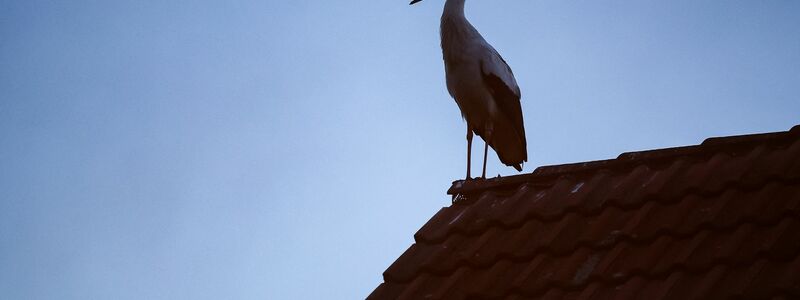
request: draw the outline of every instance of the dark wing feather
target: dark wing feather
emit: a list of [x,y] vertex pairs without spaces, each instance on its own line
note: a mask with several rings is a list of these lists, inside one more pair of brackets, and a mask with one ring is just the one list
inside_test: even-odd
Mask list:
[[[500,110],[505,116],[511,120],[518,135],[524,141],[526,140],[520,101],[521,95],[519,88],[514,81],[513,73],[508,65],[505,61],[497,52],[493,51],[495,56],[502,65],[503,69],[499,70],[495,67],[488,66],[486,61],[482,62],[481,68],[483,79],[490,91]],[[511,82],[507,83],[501,76],[506,78]],[[502,72],[508,72],[505,74],[496,74]],[[513,87],[509,86],[510,83]]]

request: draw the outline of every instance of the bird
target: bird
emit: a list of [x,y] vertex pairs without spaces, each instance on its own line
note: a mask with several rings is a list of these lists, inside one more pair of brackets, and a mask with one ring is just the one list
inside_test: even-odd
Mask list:
[[[521,172],[523,164],[527,161],[527,146],[521,104],[521,92],[511,69],[495,48],[488,43],[466,18],[464,12],[465,0],[446,0],[440,23],[440,38],[445,70],[447,90],[456,103],[467,126],[467,165],[466,180],[470,180],[471,159],[473,132],[485,141],[482,179],[486,179],[486,164],[489,145],[493,148],[502,163]],[[412,0],[409,5],[415,4],[423,0]]]

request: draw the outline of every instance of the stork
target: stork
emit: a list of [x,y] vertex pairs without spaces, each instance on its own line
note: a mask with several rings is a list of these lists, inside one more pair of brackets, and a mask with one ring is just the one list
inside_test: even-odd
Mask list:
[[[527,161],[526,139],[520,102],[521,94],[511,69],[500,55],[467,20],[464,14],[465,0],[447,0],[441,18],[440,32],[447,87],[449,93],[455,100],[467,125],[467,169],[466,180],[470,180],[472,138],[475,133],[485,141],[482,178],[486,179],[486,166],[488,147],[491,146],[505,165],[514,167],[518,171],[522,171],[522,164]],[[423,0],[412,0],[410,5],[417,3]]]

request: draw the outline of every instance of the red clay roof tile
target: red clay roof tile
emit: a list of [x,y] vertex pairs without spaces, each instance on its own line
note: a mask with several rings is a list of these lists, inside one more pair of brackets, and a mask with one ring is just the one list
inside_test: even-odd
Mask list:
[[384,282],[370,294],[369,299],[528,299],[532,298],[605,299],[631,298],[654,299],[679,299],[800,297],[800,124],[785,132],[706,139],[701,145],[625,153],[615,159],[537,168],[534,173],[482,181],[455,182],[448,192],[454,196],[454,205],[442,209],[415,234],[415,243],[384,272]]

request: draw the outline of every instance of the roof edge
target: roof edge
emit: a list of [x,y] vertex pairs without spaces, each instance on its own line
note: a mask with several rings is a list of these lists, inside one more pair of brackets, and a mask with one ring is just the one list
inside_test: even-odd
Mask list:
[[446,193],[453,196],[454,203],[463,195],[472,194],[485,190],[502,188],[508,186],[515,186],[522,183],[528,183],[536,185],[548,185],[562,175],[570,173],[581,173],[588,172],[603,168],[615,168],[624,167],[646,161],[656,161],[678,156],[695,155],[711,150],[719,149],[725,147],[734,147],[747,145],[757,142],[771,141],[800,136],[800,123],[787,131],[706,138],[701,144],[622,153],[617,158],[611,159],[572,163],[557,165],[540,166],[530,173],[509,176],[484,179],[459,180],[453,181],[451,186]]

